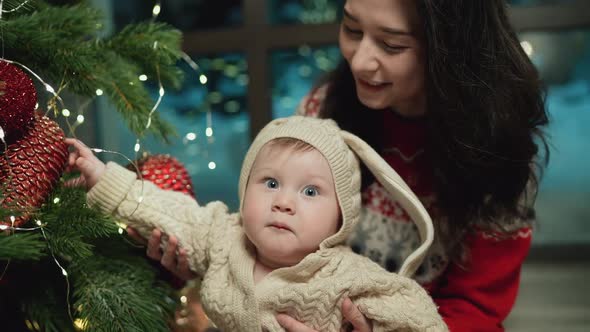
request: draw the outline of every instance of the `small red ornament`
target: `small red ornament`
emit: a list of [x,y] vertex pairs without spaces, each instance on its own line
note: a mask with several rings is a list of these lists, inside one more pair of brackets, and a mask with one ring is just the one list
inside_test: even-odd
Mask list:
[[[27,221],[30,213],[44,203],[60,178],[65,168],[68,155],[68,148],[64,141],[64,133],[55,122],[42,115],[35,113],[33,122],[28,126],[26,134],[15,142],[9,145],[7,150],[0,155],[0,183],[4,189],[0,205],[5,208],[20,211],[20,215],[15,217],[14,226],[18,227]],[[11,219],[0,220],[0,224],[12,225]]]
[[0,61],[0,124],[6,136],[5,140],[10,144],[21,137],[25,134],[29,124],[33,121],[35,108],[37,101],[36,91],[32,80],[19,68],[5,61]]
[[[160,188],[166,190],[171,190],[184,193],[194,198],[192,183],[188,172],[182,163],[172,156],[165,154],[161,154],[157,155],[150,155],[139,160],[138,163],[138,167],[144,180],[148,180],[156,185]],[[132,165],[128,165],[128,169],[136,171]]]

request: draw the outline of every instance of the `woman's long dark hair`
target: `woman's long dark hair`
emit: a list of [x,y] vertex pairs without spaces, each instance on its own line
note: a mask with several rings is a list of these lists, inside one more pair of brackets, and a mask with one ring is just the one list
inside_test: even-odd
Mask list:
[[[435,181],[434,185],[440,209],[449,221],[444,239],[450,254],[456,259],[462,255],[460,243],[466,231],[472,228],[476,220],[480,226],[507,227],[517,219],[531,220],[534,214],[531,206],[524,206],[522,199],[527,193],[527,184],[537,185],[536,169],[541,170],[548,160],[549,154],[541,127],[549,123],[545,107],[545,93],[535,68],[523,50],[518,39],[507,18],[505,0],[417,0],[416,4],[422,19],[424,44],[426,48],[426,80],[428,133],[429,137],[427,149],[433,162]],[[327,79],[329,86],[321,116],[335,119],[341,127],[362,137],[376,149],[380,149],[379,111],[369,109],[358,101],[351,70],[344,60]],[[543,160],[538,160],[539,144],[544,148]]]

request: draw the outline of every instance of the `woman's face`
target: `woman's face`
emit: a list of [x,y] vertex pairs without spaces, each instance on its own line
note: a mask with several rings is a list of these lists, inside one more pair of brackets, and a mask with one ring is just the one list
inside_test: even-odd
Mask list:
[[414,0],[347,0],[344,7],[344,15],[339,32],[339,44],[343,56],[349,64],[354,77],[358,98],[365,106],[375,109],[392,108],[401,115],[410,117],[423,115],[426,107],[425,90],[425,64],[424,47],[419,29],[421,25]]

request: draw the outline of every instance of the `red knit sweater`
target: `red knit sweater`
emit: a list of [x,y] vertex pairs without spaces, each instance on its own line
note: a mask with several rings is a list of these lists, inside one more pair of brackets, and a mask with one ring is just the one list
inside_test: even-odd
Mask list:
[[[493,232],[489,230],[475,229],[466,236],[465,243],[470,259],[466,265],[461,267],[449,260],[440,239],[436,238],[427,258],[415,277],[429,292],[439,307],[439,311],[452,332],[473,331],[503,331],[502,323],[509,313],[515,301],[518,289],[521,266],[529,250],[531,242],[531,224],[526,221],[519,221],[507,232]],[[374,182],[363,193],[363,208],[361,214],[362,221],[349,243],[354,250],[374,260],[390,271],[397,271],[403,260],[419,243],[419,236],[414,225],[399,203],[392,199],[379,183]],[[384,112],[383,123],[388,134],[381,155],[400,175],[421,200],[430,213],[435,223],[444,223],[446,219],[437,212],[435,196],[433,190],[432,166],[425,148],[425,123],[421,120],[405,119],[391,112]],[[317,116],[325,94],[325,88],[314,91],[304,99],[298,110],[298,114]]]

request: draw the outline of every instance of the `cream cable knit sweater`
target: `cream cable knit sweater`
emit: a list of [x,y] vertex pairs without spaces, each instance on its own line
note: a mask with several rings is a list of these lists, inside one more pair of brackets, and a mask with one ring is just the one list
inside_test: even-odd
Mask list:
[[348,296],[373,323],[374,331],[447,331],[446,326],[437,312],[437,308],[426,292],[413,280],[387,272],[367,258],[357,255],[344,246],[322,249],[308,256],[297,265],[273,271],[257,284],[253,283],[253,271],[255,260],[255,251],[242,230],[239,214],[229,214],[225,205],[218,201],[201,207],[190,197],[180,193],[161,190],[151,183],[136,180],[135,174],[116,164],[110,162],[103,176],[88,194],[88,202],[117,217],[134,227],[144,236],[148,236],[153,228],[160,228],[166,233],[175,235],[188,254],[190,267],[203,278],[201,293],[206,312],[216,325],[224,331],[284,331],[275,320],[276,313],[285,313],[319,331],[339,331],[342,322],[341,305],[343,297]]

